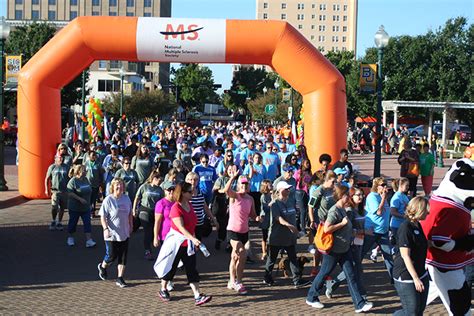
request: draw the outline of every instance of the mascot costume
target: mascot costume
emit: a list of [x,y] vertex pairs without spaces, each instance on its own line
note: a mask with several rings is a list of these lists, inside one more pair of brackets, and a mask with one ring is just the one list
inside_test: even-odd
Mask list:
[[428,304],[439,296],[450,315],[470,315],[471,299],[471,290],[466,281],[465,267],[474,264],[474,255],[473,251],[474,237],[471,233],[472,223],[471,212],[474,208],[474,161],[466,157],[455,162],[449,170],[430,200],[430,212],[425,220],[421,222],[422,227],[430,245],[428,249],[426,261],[431,278],[428,300]]

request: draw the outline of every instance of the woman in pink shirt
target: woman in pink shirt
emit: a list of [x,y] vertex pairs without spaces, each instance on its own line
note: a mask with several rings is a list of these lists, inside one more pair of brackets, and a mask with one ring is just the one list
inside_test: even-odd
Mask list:
[[172,182],[165,182],[163,187],[165,194],[164,198],[160,199],[155,206],[155,213],[154,236],[154,242],[153,240],[154,247],[158,248],[168,233],[171,227],[171,219],[169,216],[172,207],[175,202],[173,200],[173,193],[176,185]]
[[240,177],[238,180],[237,192],[231,189],[232,182],[239,177],[238,167],[234,166],[228,170],[230,178],[226,184],[224,191],[229,197],[229,220],[227,228],[227,238],[231,244],[232,250],[231,259],[229,267],[230,278],[227,287],[234,290],[240,294],[246,294],[247,290],[242,283],[242,279],[247,255],[244,246],[248,240],[249,222],[249,218],[258,220],[255,209],[254,201],[252,197],[248,194],[249,190],[249,180],[245,177]]

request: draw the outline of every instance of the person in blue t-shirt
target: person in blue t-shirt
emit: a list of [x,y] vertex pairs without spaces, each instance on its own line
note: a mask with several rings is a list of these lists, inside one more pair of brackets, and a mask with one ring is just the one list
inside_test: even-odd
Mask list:
[[250,160],[249,162],[249,156],[252,156],[255,152],[255,141],[252,139],[251,138],[248,142],[247,147],[242,150],[240,154],[240,161],[245,161],[245,164],[248,164],[252,161]]
[[212,190],[214,183],[217,179],[217,175],[215,169],[209,166],[209,156],[206,154],[201,154],[200,159],[200,164],[194,166],[193,171],[199,175],[199,190],[204,196],[207,204],[210,204],[212,197]]
[[267,172],[267,179],[271,180],[273,182],[278,176],[280,172],[280,166],[281,164],[280,159],[276,153],[272,152],[273,147],[273,143],[271,142],[266,142],[265,152],[262,155],[263,160],[263,164],[266,168]]
[[407,195],[409,188],[409,180],[403,177],[402,178],[393,180],[392,185],[393,189],[395,192],[390,202],[390,211],[391,215],[390,228],[392,239],[391,237],[392,244],[395,244],[398,229],[405,220],[405,215],[406,207],[409,202],[409,198]]
[[366,211],[365,230],[365,234],[361,260],[367,252],[373,249],[374,244],[380,246],[387,270],[391,280],[392,278],[393,263],[392,252],[389,237],[389,228],[390,210],[388,202],[388,190],[386,180],[382,177],[376,177],[373,181],[371,192],[367,197],[365,207]]
[[260,153],[256,153],[252,156],[250,156],[250,162],[245,167],[243,174],[245,176],[250,180],[250,194],[254,199],[256,209],[259,210],[261,206],[260,199],[261,194],[260,191],[260,187],[263,180],[267,178],[267,174],[266,169],[262,162],[262,157]]

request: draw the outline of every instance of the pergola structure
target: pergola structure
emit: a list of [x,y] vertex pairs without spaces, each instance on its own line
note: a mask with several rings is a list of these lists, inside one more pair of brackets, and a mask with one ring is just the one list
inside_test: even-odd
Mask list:
[[444,147],[446,146],[447,118],[447,113],[448,109],[469,109],[474,110],[474,103],[450,102],[438,102],[416,101],[382,101],[383,115],[383,126],[386,126],[387,122],[387,112],[392,111],[394,112],[394,119],[393,123],[395,130],[397,127],[397,122],[398,118],[397,116],[399,107],[425,108],[429,110],[429,119],[428,138],[430,141],[432,132],[433,124],[433,112],[437,110],[441,110],[443,114],[442,129],[442,143]]

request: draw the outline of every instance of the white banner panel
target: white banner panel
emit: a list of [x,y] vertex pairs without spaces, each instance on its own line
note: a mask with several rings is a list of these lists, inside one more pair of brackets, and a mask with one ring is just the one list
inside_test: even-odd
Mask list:
[[146,61],[179,62],[220,63],[225,63],[226,31],[226,20],[163,18],[141,17],[138,19],[137,32],[137,55],[139,60]]

